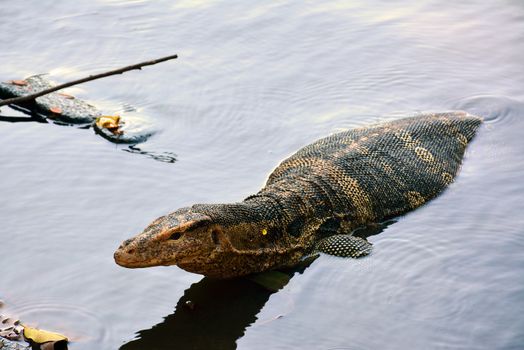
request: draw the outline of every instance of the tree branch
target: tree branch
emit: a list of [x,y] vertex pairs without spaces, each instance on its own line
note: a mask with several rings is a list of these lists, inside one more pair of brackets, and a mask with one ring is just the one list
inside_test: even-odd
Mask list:
[[75,85],[109,76],[124,73],[124,72],[137,69],[140,70],[142,67],[152,65],[169,60],[175,59],[179,56],[175,55],[168,56],[161,58],[136,64],[99,74],[93,75],[80,79],[66,83],[58,85],[48,89],[43,90],[39,92],[24,96],[20,97],[6,99],[4,100],[0,100],[0,106],[11,104],[17,104],[33,100],[41,96]]

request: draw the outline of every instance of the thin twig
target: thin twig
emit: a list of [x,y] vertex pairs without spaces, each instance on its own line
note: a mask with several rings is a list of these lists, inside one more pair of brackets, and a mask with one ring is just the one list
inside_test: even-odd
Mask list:
[[161,58],[136,64],[99,74],[93,75],[80,79],[66,83],[58,85],[48,89],[43,90],[39,92],[24,96],[20,97],[6,99],[4,100],[0,100],[0,106],[11,104],[17,104],[33,100],[41,96],[66,88],[75,85],[109,76],[124,73],[124,72],[137,69],[140,70],[142,67],[152,65],[169,60],[175,59],[179,56],[175,55],[168,56]]

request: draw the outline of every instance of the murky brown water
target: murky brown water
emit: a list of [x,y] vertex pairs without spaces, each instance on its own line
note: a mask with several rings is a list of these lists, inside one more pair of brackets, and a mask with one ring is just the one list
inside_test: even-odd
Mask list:
[[[65,333],[73,339],[70,349],[231,349],[340,349],[521,349],[524,343],[524,180],[524,68],[524,5],[521,1],[473,2],[412,1],[394,5],[383,1],[298,2],[162,1],[0,1],[0,80],[16,79],[46,71],[58,82],[178,52],[179,60],[79,86],[68,91],[113,114],[128,110],[149,119],[160,132],[140,147],[141,151],[176,154],[176,163],[160,162],[106,142],[91,131],[49,124],[0,122],[0,267],[0,297],[7,305],[0,310],[21,317],[25,322]],[[272,294],[244,281],[214,282],[173,267],[127,270],[114,265],[112,253],[122,240],[136,233],[157,216],[191,203],[237,201],[258,190],[280,160],[314,139],[339,130],[422,111],[438,111],[461,108],[488,118],[468,150],[458,180],[440,197],[372,237],[375,252],[368,258],[350,261],[323,255],[302,274],[296,274],[282,291]],[[19,112],[3,107],[1,116],[20,116]],[[185,306],[188,299],[197,305],[193,310]]]

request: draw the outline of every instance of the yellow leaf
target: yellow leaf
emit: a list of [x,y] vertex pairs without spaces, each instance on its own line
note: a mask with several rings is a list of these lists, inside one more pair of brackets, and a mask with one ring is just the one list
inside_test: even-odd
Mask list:
[[23,333],[26,340],[30,340],[35,343],[40,344],[52,341],[68,341],[67,337],[61,334],[47,331],[34,328],[26,326],[25,325]]
[[117,131],[120,125],[120,116],[101,116],[96,119],[96,124],[100,129],[105,128],[111,131]]

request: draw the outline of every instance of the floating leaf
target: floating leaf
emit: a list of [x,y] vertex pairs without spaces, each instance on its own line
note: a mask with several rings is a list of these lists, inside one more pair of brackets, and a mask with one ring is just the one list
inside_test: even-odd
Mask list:
[[68,341],[67,337],[61,334],[38,329],[32,327],[24,326],[23,334],[25,339],[34,343],[41,344],[49,342]]
[[96,119],[96,126],[101,129],[106,129],[110,131],[114,134],[117,135],[123,133],[119,130],[120,124],[120,116],[101,116]]
[[12,83],[11,84],[19,86],[26,86],[28,83],[24,80],[12,80],[8,82]]
[[55,114],[62,114],[62,109],[59,107],[51,107],[50,109],[49,107],[49,111]]

